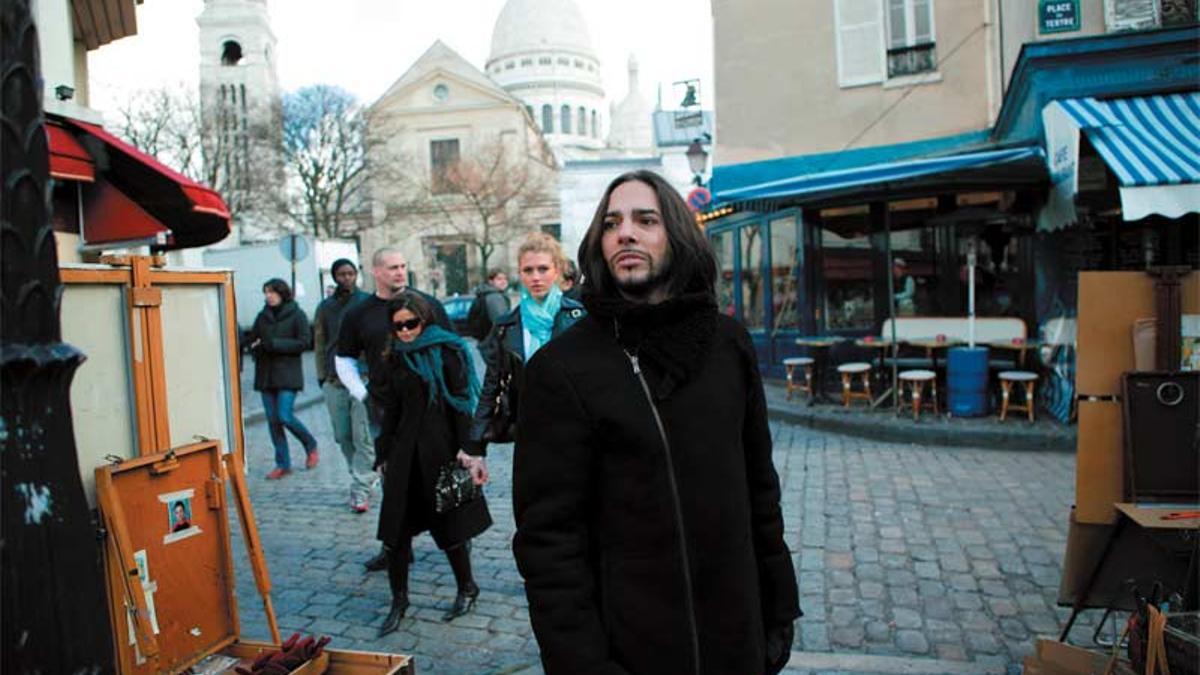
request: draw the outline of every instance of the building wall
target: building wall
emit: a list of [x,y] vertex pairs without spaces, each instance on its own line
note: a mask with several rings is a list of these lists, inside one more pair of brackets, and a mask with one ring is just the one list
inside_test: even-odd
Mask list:
[[[991,125],[999,108],[1001,66],[1007,79],[1023,41],[1080,36],[1104,30],[1102,0],[1081,0],[1082,27],[1080,31],[1043,36],[1037,34],[1037,3],[1032,0],[931,0],[938,65],[935,71],[856,86],[839,85],[838,39],[835,23],[836,0],[807,0],[802,9],[792,0],[759,0],[751,4],[734,0],[713,0],[717,132],[714,163],[719,165],[904,142],[982,129]],[[880,15],[886,20],[887,0],[881,0]],[[1004,29],[999,31],[999,15],[1004,19]],[[998,49],[1002,33],[1005,50]]]
[[[555,189],[557,170],[540,134],[527,117],[523,105],[496,92],[485,91],[456,78],[432,77],[381,101],[370,109],[370,132],[373,140],[371,186],[373,225],[362,236],[364,261],[380,246],[397,246],[403,251],[419,288],[445,296],[445,285],[432,283],[431,274],[438,266],[433,252],[439,243],[464,241],[461,232],[478,228],[478,214],[452,195],[437,198],[446,209],[446,214],[414,209],[414,182],[428,184],[431,140],[458,139],[461,159],[480,155],[503,143],[506,157],[527,162],[532,171],[539,173],[547,187],[542,200],[522,210],[531,230],[560,221],[559,204]],[[515,273],[515,250],[521,239],[517,235],[496,250],[488,260],[488,267],[501,266]],[[466,262],[471,286],[480,282],[478,250],[468,244]],[[435,102],[430,93],[437,84],[447,84],[450,92],[445,101]]]

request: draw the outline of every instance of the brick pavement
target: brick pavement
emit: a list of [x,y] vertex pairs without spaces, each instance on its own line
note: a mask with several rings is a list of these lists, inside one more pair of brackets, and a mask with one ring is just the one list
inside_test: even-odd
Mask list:
[[[805,617],[797,623],[797,639],[788,673],[899,672],[1006,672],[1031,650],[1034,636],[1055,633],[1066,612],[1054,607],[1073,486],[1072,454],[930,447],[864,440],[773,422],[789,545],[799,574]],[[272,597],[282,631],[330,634],[336,647],[416,654],[419,673],[540,673],[520,579],[511,556],[510,446],[495,448],[489,461],[493,479],[486,492],[496,525],[474,542],[473,558],[482,593],[475,612],[448,625],[439,620],[456,591],[446,560],[427,535],[416,539],[411,608],[397,633],[379,640],[374,637],[390,598],[384,573],[364,574],[360,563],[379,548],[373,534],[377,508],[362,516],[349,511],[344,461],[332,442],[324,406],[314,406],[299,414],[322,442],[322,463],[313,472],[301,470],[281,481],[264,481],[272,457],[264,424],[246,425],[250,489],[274,587]],[[244,636],[261,638],[267,635],[265,619],[239,539],[235,533],[239,608]],[[293,440],[294,466],[302,452]]]

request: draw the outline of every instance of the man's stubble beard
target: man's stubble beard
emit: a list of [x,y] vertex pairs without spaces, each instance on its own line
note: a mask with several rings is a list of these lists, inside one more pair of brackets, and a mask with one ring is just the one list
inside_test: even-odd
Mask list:
[[668,283],[671,265],[671,257],[667,257],[659,264],[652,264],[646,276],[641,279],[624,281],[610,270],[609,271],[617,288],[622,294],[636,299],[643,300]]

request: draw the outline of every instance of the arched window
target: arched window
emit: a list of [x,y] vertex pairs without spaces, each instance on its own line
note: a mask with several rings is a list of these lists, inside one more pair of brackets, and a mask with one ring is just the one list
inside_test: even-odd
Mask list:
[[597,112],[593,109],[591,112],[591,136],[598,139],[599,133],[597,117]]
[[561,127],[560,132],[564,134],[571,134],[571,110],[569,105],[563,105],[561,108]]
[[582,136],[587,136],[587,114],[584,107],[580,106],[578,109],[578,120],[577,133]]
[[553,133],[553,116],[552,107],[548,104],[544,104],[542,107],[542,122],[541,124],[543,133]]
[[241,45],[237,41],[229,40],[223,43],[222,50],[221,62],[223,66],[233,66],[239,63],[243,56]]

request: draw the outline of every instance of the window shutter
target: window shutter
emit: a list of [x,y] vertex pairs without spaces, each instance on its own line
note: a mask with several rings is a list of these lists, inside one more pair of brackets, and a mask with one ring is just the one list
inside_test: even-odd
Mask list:
[[834,0],[839,86],[846,87],[883,82],[885,75],[885,58],[882,7],[880,0]]
[[1159,0],[1105,0],[1105,9],[1107,29],[1111,31],[1136,30],[1155,28],[1159,26]]

